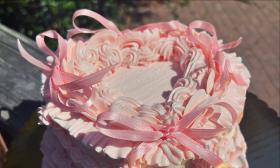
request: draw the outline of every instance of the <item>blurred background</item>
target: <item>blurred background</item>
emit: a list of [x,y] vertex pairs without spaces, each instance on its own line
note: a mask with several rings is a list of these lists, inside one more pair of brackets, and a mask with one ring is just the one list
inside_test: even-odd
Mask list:
[[[250,166],[254,168],[261,168],[265,167],[280,168],[280,122],[276,114],[280,112],[279,91],[280,87],[279,70],[280,59],[279,50],[279,26],[280,22],[279,18],[280,2],[276,0],[172,0],[140,0],[136,1],[124,0],[18,0],[0,0],[0,129],[3,139],[0,135],[0,167],[14,168],[25,167],[32,168],[40,167],[41,155],[39,150],[40,142],[44,127],[37,125],[36,109],[43,104],[40,94],[40,73],[20,57],[16,45],[16,38],[20,38],[25,44],[31,53],[41,58],[45,57],[37,49],[33,41],[38,33],[51,29],[55,29],[65,37],[67,29],[72,27],[72,15],[76,9],[86,8],[97,12],[116,23],[120,29],[131,28],[147,23],[174,20],[187,24],[196,19],[208,21],[215,25],[218,33],[218,37],[228,42],[243,36],[243,42],[238,48],[234,49],[242,58],[252,75],[250,87],[248,91],[244,115],[241,127],[248,145],[248,150],[247,154]],[[101,26],[88,18],[79,18],[78,25],[93,29]],[[49,44],[55,46],[50,40]]]

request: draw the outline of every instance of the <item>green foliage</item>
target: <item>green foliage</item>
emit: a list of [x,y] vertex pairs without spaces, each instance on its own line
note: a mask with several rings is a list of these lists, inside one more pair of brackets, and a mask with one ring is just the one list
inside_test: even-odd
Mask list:
[[[130,1],[110,0],[106,1],[98,0],[85,0],[81,1],[77,0],[20,0],[0,0],[1,9],[0,12],[0,22],[30,37],[34,38],[38,33],[51,29],[55,29],[65,37],[67,29],[72,27],[71,19],[74,11],[78,9],[85,8],[96,11],[114,21],[118,24],[124,24],[123,16],[125,16],[129,8],[134,6],[135,1]],[[84,26],[91,28],[100,26],[95,22],[86,18],[81,18],[78,22],[79,25]],[[131,6],[127,8],[123,6]]]
[[[139,8],[143,7],[147,7],[151,8],[150,1],[144,0],[0,0],[0,22],[5,25],[32,38],[33,38],[38,34],[44,31],[52,29],[57,31],[65,37],[68,29],[72,28],[72,14],[78,9],[86,8],[97,12],[116,23],[121,29],[125,24],[136,25],[141,23],[143,17],[148,17],[150,13],[148,12],[144,12]],[[174,18],[178,17],[177,11],[179,7],[187,5],[191,0],[182,0],[174,1],[168,0],[158,1],[158,2],[167,5],[170,9]],[[86,17],[81,17],[77,20],[77,24],[82,27],[93,28],[101,28],[100,24]]]

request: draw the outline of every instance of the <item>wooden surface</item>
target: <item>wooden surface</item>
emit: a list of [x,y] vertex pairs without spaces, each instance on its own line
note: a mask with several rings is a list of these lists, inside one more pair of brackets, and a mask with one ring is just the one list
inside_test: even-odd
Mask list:
[[19,54],[16,43],[17,38],[21,40],[23,44],[31,54],[39,58],[43,59],[43,55],[37,50],[33,41],[22,35],[15,32],[0,24],[0,112],[1,116],[0,121],[0,130],[4,137],[9,140],[13,138],[16,134],[18,129],[21,128],[32,112],[33,112],[42,104],[41,100],[40,89],[40,74],[38,70],[24,60]]

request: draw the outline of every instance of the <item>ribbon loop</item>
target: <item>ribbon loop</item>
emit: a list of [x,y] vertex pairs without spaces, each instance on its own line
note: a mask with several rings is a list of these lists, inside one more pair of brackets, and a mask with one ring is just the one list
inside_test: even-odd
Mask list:
[[[36,43],[39,49],[46,54],[48,55],[46,56],[52,56],[54,59],[56,65],[58,65],[60,64],[60,60],[67,54],[67,47],[66,42],[57,32],[53,30],[49,30],[49,31],[44,32],[37,35],[36,38]],[[48,72],[52,71],[53,69],[51,66],[44,63],[35,58],[26,51],[22,46],[19,40],[17,40],[17,43],[19,51],[22,57],[26,59],[27,61],[36,66],[43,71]],[[45,37],[47,37],[55,39],[58,41],[58,47],[56,52],[54,52],[46,45],[45,41]]]
[[[193,43],[195,45],[199,45],[204,51],[208,58],[209,60],[211,57],[215,56],[219,48],[216,31],[215,26],[210,23],[205,21],[197,20],[190,23],[188,28],[187,31],[189,41]],[[200,40],[199,37],[195,37],[195,32],[192,31],[195,29],[200,29],[206,31],[209,35],[210,33],[210,41],[207,43],[209,43],[207,47],[201,38]],[[208,62],[209,66],[211,65]],[[212,54],[213,56],[211,56]]]
[[[49,31],[44,32],[37,35],[36,38],[36,42],[39,49],[46,54],[51,56],[54,58],[55,62],[57,65],[60,64],[60,60],[67,54],[67,47],[66,42],[57,32],[53,30],[49,30]],[[54,52],[46,45],[45,41],[45,37],[50,37],[48,38],[56,39],[58,42],[58,47],[56,52]]]
[[214,25],[213,25],[210,23],[205,21],[198,20],[191,22],[189,25],[189,30],[197,29],[201,29],[206,31],[215,39],[217,39],[217,36],[216,31]]
[[239,38],[238,40],[230,42],[225,44],[219,45],[218,41],[215,26],[210,23],[205,21],[197,20],[190,23],[188,28],[187,31],[189,38],[190,42],[192,42],[195,44],[201,44],[201,42],[194,34],[193,29],[199,29],[203,30],[207,32],[212,36],[211,39],[212,51],[214,55],[219,51],[222,51],[227,49],[231,49],[236,47],[241,43],[242,39],[243,38]]
[[114,31],[119,34],[120,32],[120,31],[114,23],[105,18],[101,15],[97,13],[87,9],[80,9],[75,12],[72,19],[72,22],[74,29],[72,29],[69,31],[67,36],[70,37],[71,37],[79,33],[95,33],[96,31],[97,30],[92,30],[84,28],[81,28],[76,25],[75,20],[78,17],[82,16],[86,16],[95,20],[101,24],[106,28],[110,30]]
[[[235,109],[230,104],[223,100],[222,100],[215,96],[207,96],[204,90],[200,90],[195,94],[193,95],[185,109],[185,112],[184,110],[185,115],[179,120],[176,126],[176,130],[183,130],[187,127],[188,127],[192,124],[194,120],[198,118],[199,116],[204,115],[207,110],[208,109],[213,108],[210,106],[220,106],[226,109],[230,114],[232,118],[232,123],[234,124],[237,120],[237,113]],[[188,104],[192,104],[196,103],[198,104],[194,107],[190,107],[192,106]],[[216,119],[220,116],[215,116],[216,118]],[[206,99],[205,97],[206,95]]]

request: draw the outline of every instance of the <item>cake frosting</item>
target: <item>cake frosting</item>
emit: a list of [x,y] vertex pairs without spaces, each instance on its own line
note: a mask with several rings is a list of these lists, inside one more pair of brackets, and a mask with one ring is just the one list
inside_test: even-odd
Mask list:
[[[46,63],[37,60],[27,53],[18,41],[19,50],[24,58],[42,70],[44,78],[42,92],[47,104],[39,110],[41,122],[49,127],[46,132],[42,141],[43,167],[121,167],[125,168],[178,167],[237,167],[244,168],[248,167],[245,154],[246,150],[246,145],[238,125],[242,118],[247,89],[249,85],[250,74],[240,58],[234,53],[229,53],[224,51],[238,46],[242,39],[225,44],[218,40],[214,26],[204,21],[193,21],[187,26],[177,21],[163,22],[144,25],[131,30],[120,31],[114,24],[93,11],[84,9],[74,12],[73,23],[74,28],[69,31],[67,39],[62,38],[58,33],[52,30],[40,34],[35,38],[39,48],[49,56]],[[75,23],[75,19],[80,16],[88,16],[101,23],[106,29],[92,30],[78,27]],[[58,49],[55,53],[49,49],[44,41],[45,36],[58,40]]]
[[[86,146],[81,143],[70,135],[62,128],[57,126],[57,127],[48,128],[45,133],[42,142],[42,151],[44,155],[42,163],[42,168],[56,167],[79,168],[81,167],[86,168],[90,168],[94,167],[101,168],[106,168],[119,167],[124,168],[128,166],[123,165],[123,160],[116,160],[111,158],[92,150]],[[236,126],[231,132],[222,138],[222,140],[215,140],[220,142],[214,147],[217,152],[222,158],[226,159],[231,166],[235,168],[243,168],[248,167],[245,154],[246,144],[238,126]],[[169,168],[204,168],[210,166],[204,160],[198,159],[194,160],[192,159],[184,164],[178,165],[170,165]]]

